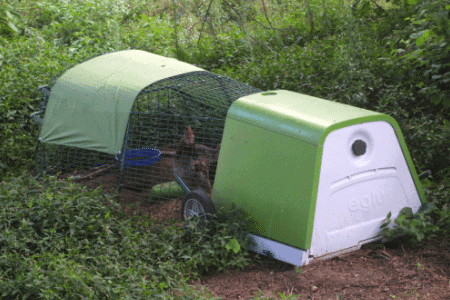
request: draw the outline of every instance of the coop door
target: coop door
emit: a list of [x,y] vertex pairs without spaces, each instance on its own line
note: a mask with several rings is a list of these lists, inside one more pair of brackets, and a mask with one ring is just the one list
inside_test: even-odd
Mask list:
[[314,257],[318,257],[340,251],[363,244],[379,234],[381,222],[391,210],[393,217],[397,216],[399,211],[404,207],[409,205],[415,212],[421,204],[420,199],[393,127],[388,122],[378,121],[349,126],[332,132],[327,137],[324,144],[311,247],[310,252]]

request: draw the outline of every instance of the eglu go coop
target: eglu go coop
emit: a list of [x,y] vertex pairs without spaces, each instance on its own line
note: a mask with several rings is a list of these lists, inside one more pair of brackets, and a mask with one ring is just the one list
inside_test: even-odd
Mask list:
[[53,78],[49,85],[40,88],[43,94],[41,111],[30,115],[41,124],[36,151],[36,171],[70,177],[80,182],[102,185],[140,203],[159,203],[175,199],[181,204],[182,219],[216,212],[219,207],[230,208],[232,203],[242,207],[252,221],[250,238],[255,242],[248,249],[298,266],[358,249],[364,244],[380,239],[379,227],[389,211],[394,219],[403,207],[411,207],[415,213],[426,198],[397,122],[390,116],[347,105],[283,90],[264,92],[226,77],[216,75],[189,64],[138,50],[124,50],[94,57],[67,69]]

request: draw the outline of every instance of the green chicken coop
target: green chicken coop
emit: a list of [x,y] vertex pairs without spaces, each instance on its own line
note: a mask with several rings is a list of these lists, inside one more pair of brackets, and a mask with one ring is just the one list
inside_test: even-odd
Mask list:
[[123,195],[141,202],[158,202],[175,199],[181,203],[181,215],[184,219],[216,212],[221,207],[228,209],[233,203],[242,207],[251,220],[251,250],[298,266],[358,249],[364,244],[380,239],[380,224],[390,211],[395,218],[406,205],[416,211],[426,199],[398,123],[388,115],[284,90],[265,92],[229,78],[211,73],[192,65],[139,50],[123,50],[94,57],[70,67],[53,78],[49,84],[40,88],[43,95],[41,110],[31,116],[39,123],[38,144],[36,148],[36,174],[56,174],[107,186]]

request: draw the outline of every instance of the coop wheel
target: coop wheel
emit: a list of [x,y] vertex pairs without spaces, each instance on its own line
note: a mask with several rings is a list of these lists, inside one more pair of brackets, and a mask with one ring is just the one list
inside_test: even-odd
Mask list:
[[[195,217],[199,217],[203,219],[206,219],[209,213],[211,215],[216,213],[214,206],[211,200],[206,193],[201,190],[195,190],[188,193],[185,197],[182,204],[182,219],[185,220],[186,226],[189,219]],[[203,228],[203,226],[199,224],[199,229]]]

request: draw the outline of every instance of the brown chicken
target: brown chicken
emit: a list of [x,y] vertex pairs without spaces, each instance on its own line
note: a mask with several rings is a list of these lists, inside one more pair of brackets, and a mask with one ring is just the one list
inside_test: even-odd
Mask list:
[[215,176],[220,145],[215,149],[199,144],[195,144],[195,137],[192,129],[189,125],[186,131],[180,141],[176,146],[176,153],[173,165],[173,171],[175,176],[181,178],[191,191],[198,188],[203,189],[206,193],[210,193]]

